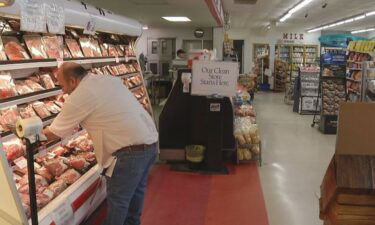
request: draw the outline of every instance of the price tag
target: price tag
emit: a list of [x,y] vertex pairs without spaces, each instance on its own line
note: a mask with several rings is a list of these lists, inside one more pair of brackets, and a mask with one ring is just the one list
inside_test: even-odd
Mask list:
[[61,66],[64,62],[65,61],[61,58],[57,58],[56,61],[57,59],[57,67],[60,68]]
[[119,63],[120,61],[118,56],[116,56],[115,59],[116,63]]
[[125,62],[129,62],[129,58],[126,54],[125,57]]
[[90,14],[90,18],[86,25],[83,33],[85,34],[94,35],[95,33],[95,28],[96,24],[94,19]]
[[46,26],[45,9],[44,5],[42,0],[23,0],[20,4],[21,8],[20,17],[21,17],[20,24],[20,28],[22,31],[39,32],[47,32]]
[[64,202],[54,210],[54,212],[52,216],[55,223],[55,224],[60,225],[64,225],[73,224],[73,209],[70,204],[69,204],[66,202]]
[[14,162],[17,166],[17,167],[21,169],[21,170],[27,167],[27,162],[26,158],[22,156],[23,157],[20,157],[14,160]]
[[52,33],[65,34],[65,18],[64,7],[55,0],[50,0],[47,2],[45,2],[46,21],[49,33]]

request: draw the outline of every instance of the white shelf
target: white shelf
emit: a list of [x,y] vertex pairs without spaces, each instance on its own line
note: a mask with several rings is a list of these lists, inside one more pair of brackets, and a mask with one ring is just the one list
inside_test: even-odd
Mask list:
[[50,97],[58,95],[62,93],[62,90],[60,89],[56,90],[47,92],[44,92],[40,94],[33,95],[26,97],[21,98],[13,100],[1,102],[0,105],[0,109],[1,109],[15,105],[18,105],[31,102],[34,101]]
[[144,87],[144,86],[142,83],[141,85],[131,88],[130,87],[130,91],[132,91],[133,92],[138,90]]
[[[114,57],[110,58],[102,58],[84,59],[75,59],[69,60],[71,59],[67,59],[66,62],[73,62],[79,64],[90,64],[101,63],[105,63],[116,62],[116,58]],[[121,62],[125,61],[125,59],[124,57],[120,57],[118,58],[119,62]]]
[[57,65],[57,61],[50,61],[46,62],[26,62],[14,63],[4,64],[0,64],[0,71],[7,70],[11,70],[28,69],[32,68],[49,67],[56,67]]

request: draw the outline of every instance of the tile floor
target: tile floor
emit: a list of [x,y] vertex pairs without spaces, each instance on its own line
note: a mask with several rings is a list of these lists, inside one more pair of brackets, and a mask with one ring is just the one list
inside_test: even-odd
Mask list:
[[301,115],[292,112],[292,106],[284,104],[283,100],[284,94],[268,93],[257,93],[255,97],[255,107],[258,114],[257,119],[262,137],[263,151],[263,166],[259,169],[270,225],[323,225],[319,218],[319,207],[318,203],[319,189],[323,176],[330,160],[334,152],[335,140],[335,135],[324,135],[315,128],[311,128],[312,116]]

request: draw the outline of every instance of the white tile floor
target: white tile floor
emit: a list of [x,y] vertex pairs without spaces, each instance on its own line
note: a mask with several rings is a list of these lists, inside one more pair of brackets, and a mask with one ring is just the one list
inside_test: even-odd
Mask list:
[[255,107],[258,114],[257,119],[262,137],[263,151],[263,165],[260,169],[260,175],[266,203],[270,225],[320,225],[323,223],[319,219],[319,207],[318,203],[319,189],[323,176],[330,160],[334,152],[335,144],[335,135],[324,135],[315,128],[311,128],[312,116],[301,115],[292,112],[292,106],[284,104],[283,99],[284,94],[268,93],[257,93],[255,97]]

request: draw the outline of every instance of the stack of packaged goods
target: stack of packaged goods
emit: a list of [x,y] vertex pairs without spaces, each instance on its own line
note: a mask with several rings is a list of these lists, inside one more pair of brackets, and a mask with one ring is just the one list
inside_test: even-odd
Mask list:
[[234,100],[235,113],[234,130],[234,135],[236,139],[237,143],[237,160],[239,163],[244,162],[250,162],[251,159],[258,160],[261,164],[261,142],[257,124],[256,123],[256,114],[252,104],[251,98],[247,88],[239,85],[237,89],[237,94]]

